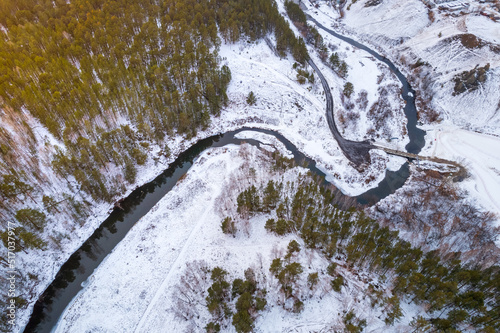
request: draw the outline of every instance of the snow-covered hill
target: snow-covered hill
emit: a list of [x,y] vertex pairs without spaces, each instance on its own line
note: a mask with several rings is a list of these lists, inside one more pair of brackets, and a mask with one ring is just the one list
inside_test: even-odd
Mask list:
[[[389,0],[381,1],[378,5],[366,7],[367,3],[374,1],[360,0],[343,9],[344,18],[340,19],[337,11],[325,2],[320,2],[319,8],[315,9],[306,1],[312,14],[327,25],[338,24],[349,33],[371,45],[377,47],[399,66],[401,70],[407,73],[415,88],[423,95],[428,107],[435,110],[446,120],[462,127],[468,127],[496,134],[500,133],[500,120],[498,87],[500,83],[500,22],[496,22],[480,14],[481,7],[473,1],[467,14],[451,15],[450,11],[442,10],[437,7],[430,9],[420,0],[401,1]],[[487,73],[487,79],[477,90],[473,90],[454,96],[454,77],[477,66],[482,67],[489,63],[491,69]],[[469,35],[477,36],[477,43],[469,43],[461,39]]]

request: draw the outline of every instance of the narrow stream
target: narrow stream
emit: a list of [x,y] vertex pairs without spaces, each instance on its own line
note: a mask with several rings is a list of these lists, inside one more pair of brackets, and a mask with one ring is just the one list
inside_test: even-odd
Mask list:
[[[407,119],[407,134],[409,138],[409,142],[405,148],[408,153],[418,154],[425,145],[425,131],[417,128],[417,112],[415,102],[415,92],[410,85],[406,78],[396,66],[389,60],[370,48],[348,37],[339,34],[323,25],[311,16],[306,14],[308,20],[312,21],[316,26],[337,38],[348,43],[357,48],[365,51],[388,66],[390,70],[394,73],[402,85],[402,97],[406,103],[404,108],[404,112]],[[391,171],[387,170],[384,179],[379,183],[377,187],[367,191],[362,196],[358,197],[358,202],[362,204],[366,204],[370,205],[390,194],[394,193],[397,189],[403,186],[409,176],[409,165],[407,161],[396,171]]]
[[[316,167],[316,162],[297,150],[295,146],[278,132],[267,130],[248,128],[244,128],[228,132],[201,140],[185,151],[161,174],[151,182],[136,189],[126,198],[121,203],[122,210],[116,208],[84,244],[75,252],[61,268],[55,278],[36,303],[29,322],[23,332],[50,332],[56,325],[64,310],[81,289],[83,284],[104,259],[125,236],[132,226],[152,208],[163,196],[171,190],[179,179],[189,170],[197,156],[205,150],[214,147],[221,147],[228,144],[239,144],[246,142],[258,146],[258,141],[247,139],[243,140],[233,137],[239,132],[248,130],[273,135],[285,145],[288,150],[292,152],[298,165],[306,165],[315,175],[326,176],[323,172]],[[410,141],[406,147],[407,151],[413,153],[418,153],[425,144],[424,136],[425,132],[416,127],[417,122],[414,92],[401,72],[388,60],[369,48],[349,38],[337,34],[309,17],[314,22],[321,28],[336,37],[366,51],[389,66],[401,82],[403,86],[403,97],[407,103],[404,109],[408,122],[407,128]],[[371,205],[391,194],[404,184],[409,175],[409,166],[406,162],[398,171],[387,171],[384,179],[376,187],[354,198],[348,197],[337,191],[337,199],[354,200],[363,205]]]
[[[30,321],[23,332],[51,332],[66,307],[82,288],[82,285],[103,260],[124,237],[133,225],[142,217],[164,196],[172,189],[177,182],[191,167],[195,159],[206,149],[224,146],[228,144],[240,144],[244,142],[255,145],[259,144],[257,140],[245,139],[238,139],[234,137],[237,133],[249,130],[275,136],[279,140],[293,153],[296,164],[308,167],[313,173],[325,177],[324,173],[317,168],[315,161],[307,157],[297,150],[295,146],[278,132],[267,130],[247,128],[237,130],[214,136],[201,140],[182,153],[165,171],[152,181],[136,189],[120,203],[122,209],[115,208],[109,216],[84,244],[75,252],[61,268],[55,278],[36,303]],[[343,195],[339,192],[336,197]],[[345,195],[345,199],[352,199]]]

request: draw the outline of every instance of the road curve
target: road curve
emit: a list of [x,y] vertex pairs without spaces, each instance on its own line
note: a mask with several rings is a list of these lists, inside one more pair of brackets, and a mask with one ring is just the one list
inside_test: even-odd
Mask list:
[[326,104],[326,115],[328,124],[332,133],[343,153],[355,166],[359,171],[370,163],[369,149],[377,148],[368,142],[370,141],[364,141],[360,142],[348,140],[342,137],[338,130],[334,119],[333,100],[330,88],[325,78],[319,69],[309,57],[308,63],[316,72],[320,79],[325,92]]
[[396,76],[402,85],[402,98],[406,103],[403,110],[407,119],[407,131],[410,141],[405,148],[408,153],[418,154],[425,145],[425,131],[417,127],[418,122],[417,115],[417,111],[415,105],[415,100],[416,92],[412,88],[406,78],[401,72],[390,60],[379,54],[375,51],[351,38],[341,35],[319,23],[317,20],[308,14],[306,14],[306,18],[318,27],[334,37],[348,43],[357,48],[365,51],[389,67],[389,68]]

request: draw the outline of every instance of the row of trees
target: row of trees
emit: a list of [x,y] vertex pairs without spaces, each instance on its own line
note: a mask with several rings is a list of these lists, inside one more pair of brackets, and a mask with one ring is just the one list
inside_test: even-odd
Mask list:
[[316,28],[306,23],[306,16],[298,4],[287,0],[285,3],[285,8],[289,17],[300,32],[307,43],[313,46],[317,49],[322,60],[325,60],[327,56],[327,49],[322,37],[319,33]]

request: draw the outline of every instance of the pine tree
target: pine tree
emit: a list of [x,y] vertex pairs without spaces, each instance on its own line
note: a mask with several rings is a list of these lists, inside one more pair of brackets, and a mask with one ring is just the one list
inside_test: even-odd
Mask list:
[[251,105],[255,105],[256,101],[256,97],[254,93],[252,92],[254,91],[250,91],[250,92],[247,97],[246,101],[248,105],[253,106]]
[[43,231],[46,223],[46,215],[42,212],[41,212],[36,209],[28,208],[24,208],[26,209],[21,209],[16,212],[15,217],[23,226],[27,227],[32,228],[37,231]]
[[279,200],[280,195],[278,189],[277,189],[273,180],[270,180],[267,184],[266,188],[264,189],[262,202],[263,210],[266,211],[270,211],[270,210],[275,208]]
[[343,94],[348,98],[350,98],[353,92],[353,84],[350,82],[346,82],[344,85]]
[[307,281],[308,286],[310,290],[314,290],[313,289],[317,284],[319,280],[318,277],[318,272],[312,272],[314,273],[309,273]]
[[300,251],[300,247],[299,243],[295,240],[291,240],[293,241],[290,241],[287,247],[287,252],[285,256],[285,259],[288,260],[291,258],[294,253],[299,253]]
[[233,221],[231,217],[227,217],[222,221],[221,226],[221,228],[223,232],[223,233],[233,235],[233,237],[234,237],[237,231],[236,224],[235,226],[235,221]]

